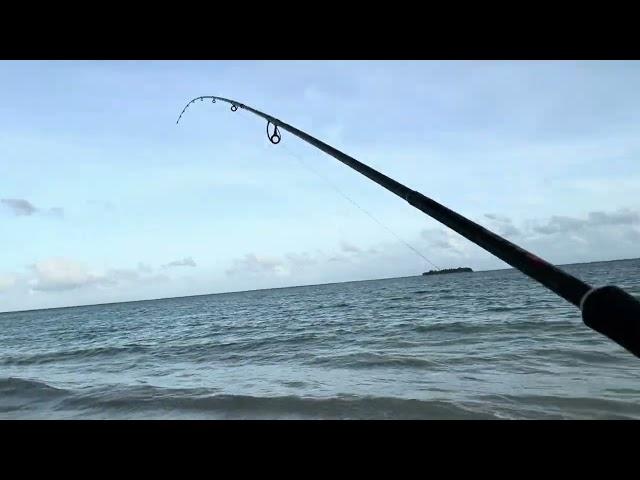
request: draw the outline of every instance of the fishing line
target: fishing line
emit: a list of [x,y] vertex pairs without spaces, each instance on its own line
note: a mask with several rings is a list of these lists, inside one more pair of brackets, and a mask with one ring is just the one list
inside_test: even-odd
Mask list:
[[[414,247],[407,242],[356,202],[343,192],[326,177],[311,167],[298,155],[289,149],[284,144],[280,146],[295,159],[305,168],[309,170],[319,177],[329,186],[340,195],[384,229],[392,235],[400,242],[421,258],[426,262],[440,271],[440,268]],[[273,144],[279,144],[282,137],[275,119],[271,119],[267,115],[267,122],[266,131],[268,139]],[[202,96],[193,99],[186,105],[180,114],[176,122],[177,125],[189,106],[199,100],[202,102],[205,99],[211,99],[211,103],[216,103],[216,97],[210,96]],[[228,101],[231,105],[231,111],[238,111],[238,105],[247,110],[246,106],[232,101]],[[270,125],[274,125],[273,133],[270,132]]]
[[[355,201],[337,187],[325,176],[320,173],[309,165],[297,154],[282,144],[280,148],[284,149],[288,154],[298,161],[300,165],[309,170],[319,177],[330,187],[340,195],[384,229],[392,235],[409,249],[438,270],[440,270],[440,268],[414,247],[398,235]],[[271,137],[269,138],[272,143],[278,143],[280,139],[274,142]]]
[[[607,337],[640,358],[640,300],[613,284],[596,288],[539,257],[419,192],[412,189],[295,127],[265,113],[237,101],[218,96],[201,96],[193,99],[186,105],[177,120],[177,124],[189,106],[197,101],[211,100],[213,104],[217,100],[230,104],[232,111],[246,110],[274,125],[274,133],[270,133],[267,124],[267,133],[272,143],[279,143],[281,138],[278,127],[292,134],[349,167],[402,199],[415,208],[448,227],[544,286],[580,309],[584,325]],[[339,193],[382,226],[423,259],[431,263],[427,258],[385,226],[344,194]]]

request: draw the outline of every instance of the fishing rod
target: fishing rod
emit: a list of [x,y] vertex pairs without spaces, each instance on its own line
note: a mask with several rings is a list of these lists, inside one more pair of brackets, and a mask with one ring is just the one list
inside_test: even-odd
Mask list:
[[237,101],[217,96],[201,96],[193,99],[185,106],[176,123],[178,124],[188,107],[197,101],[209,100],[213,103],[220,101],[230,104],[233,112],[243,109],[267,120],[267,135],[272,144],[278,144],[282,138],[279,128],[287,131],[350,167],[403,199],[411,205],[463,236],[549,289],[581,310],[583,322],[592,329],[607,337],[640,358],[640,301],[628,293],[616,286],[593,287],[524,249],[439,203],[383,174],[308,134],[280,120]]

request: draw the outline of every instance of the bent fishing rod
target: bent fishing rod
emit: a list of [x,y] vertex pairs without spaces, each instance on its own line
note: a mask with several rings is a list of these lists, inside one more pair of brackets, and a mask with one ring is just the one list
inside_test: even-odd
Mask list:
[[[211,100],[212,104],[218,101],[230,104],[233,112],[243,108],[267,121],[267,135],[272,144],[278,144],[282,138],[279,128],[289,132],[299,138],[338,160],[398,196],[422,212],[448,227],[544,286],[580,309],[584,323],[592,329],[606,336],[640,358],[640,301],[628,293],[616,286],[593,287],[524,249],[439,203],[377,171],[363,163],[306,133],[280,120],[237,101],[215,96],[201,96],[193,99],[185,106],[176,123],[180,121],[189,106],[197,101]],[[269,126],[274,126],[271,133]]]

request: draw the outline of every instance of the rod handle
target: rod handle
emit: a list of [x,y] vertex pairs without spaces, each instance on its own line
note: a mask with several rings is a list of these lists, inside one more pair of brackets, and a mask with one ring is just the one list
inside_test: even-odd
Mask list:
[[590,290],[582,300],[581,307],[583,320],[586,325],[609,338],[640,358],[640,301],[633,296],[616,286],[605,286]]

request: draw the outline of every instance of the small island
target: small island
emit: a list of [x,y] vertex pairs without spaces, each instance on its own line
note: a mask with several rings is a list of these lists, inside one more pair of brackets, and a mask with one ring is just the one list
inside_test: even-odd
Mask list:
[[431,270],[427,272],[422,273],[423,276],[430,275],[446,274],[453,273],[462,273],[466,272],[469,273],[474,271],[470,268],[466,267],[462,267],[458,268],[445,269],[437,270]]

